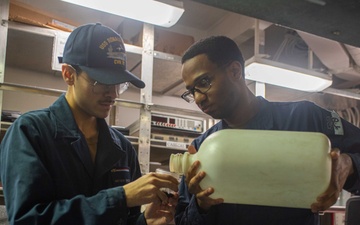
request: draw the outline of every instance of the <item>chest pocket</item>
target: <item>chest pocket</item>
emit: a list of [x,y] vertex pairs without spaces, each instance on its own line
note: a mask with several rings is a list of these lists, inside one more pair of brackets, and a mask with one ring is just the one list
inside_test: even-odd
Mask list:
[[128,183],[130,183],[131,180],[130,171],[128,167],[115,167],[110,171],[111,173],[111,177],[113,186],[122,186]]

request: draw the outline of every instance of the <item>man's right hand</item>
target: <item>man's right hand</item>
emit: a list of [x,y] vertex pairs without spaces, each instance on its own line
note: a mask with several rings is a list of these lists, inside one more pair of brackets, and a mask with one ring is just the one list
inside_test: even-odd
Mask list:
[[134,181],[123,186],[125,192],[126,198],[127,206],[130,207],[138,206],[150,203],[159,203],[164,205],[169,203],[169,198],[164,192],[159,189],[162,188],[168,188],[176,192],[178,191],[178,185],[179,183],[177,179],[170,175],[164,174],[150,173],[140,177]]
[[[208,211],[211,206],[223,203],[224,200],[222,198],[214,199],[209,196],[214,192],[214,188],[210,187],[204,190],[200,187],[200,183],[202,180],[206,175],[207,174],[203,171],[197,172],[199,168],[200,164],[200,162],[199,161],[195,161],[189,169],[186,174],[185,181],[188,187],[188,189],[190,193],[195,195],[198,205],[204,212]],[[196,148],[195,150],[194,146],[189,146],[188,151],[191,155],[192,154],[196,153]]]

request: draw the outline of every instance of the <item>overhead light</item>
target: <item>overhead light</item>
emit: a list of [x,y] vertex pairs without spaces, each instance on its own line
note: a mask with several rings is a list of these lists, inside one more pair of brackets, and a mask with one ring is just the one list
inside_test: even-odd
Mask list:
[[307,69],[300,68],[265,59],[256,57],[254,57],[246,61],[245,66],[245,78],[253,81],[265,83],[298,90],[309,92],[318,92],[324,90],[332,84],[332,80],[330,75],[322,73]]
[[114,0],[107,0],[103,1],[95,0],[61,0],[63,1],[93,9],[113,14],[147,23],[164,27],[170,27],[174,25],[179,19],[182,15],[184,11],[182,2],[174,0],[167,0],[166,3],[161,2],[153,0],[122,0],[118,1]]

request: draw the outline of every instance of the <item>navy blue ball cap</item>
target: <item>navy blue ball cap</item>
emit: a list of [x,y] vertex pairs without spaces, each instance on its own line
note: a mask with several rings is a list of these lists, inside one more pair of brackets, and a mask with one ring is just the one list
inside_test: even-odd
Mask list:
[[145,83],[140,79],[126,69],[126,53],[123,41],[120,35],[112,29],[99,23],[94,24],[86,24],[75,29],[70,35],[66,42],[62,57],[59,57],[59,62],[74,65],[78,65],[81,69],[87,73],[89,77],[101,83],[110,85],[123,83],[126,82],[130,82],[135,86],[139,88],[145,88]]

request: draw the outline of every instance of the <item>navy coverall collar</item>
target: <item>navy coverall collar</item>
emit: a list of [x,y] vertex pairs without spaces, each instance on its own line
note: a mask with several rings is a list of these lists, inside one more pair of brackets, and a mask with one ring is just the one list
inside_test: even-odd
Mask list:
[[[120,140],[116,138],[116,135],[111,135],[107,124],[104,119],[98,119],[99,133],[98,146],[95,164],[92,161],[85,138],[79,129],[76,123],[69,105],[64,94],[52,105],[49,108],[55,117],[53,121],[55,125],[55,139],[68,139],[79,158],[88,172],[89,176],[100,179],[103,174],[109,171],[118,160],[120,157],[126,157],[126,153],[120,146]],[[62,123],[67,120],[66,124]],[[107,140],[115,140],[111,142]]]
[[[248,121],[245,125],[243,129],[251,129],[254,127],[259,127],[260,123],[264,130],[265,129],[269,130],[273,129],[273,125],[274,123],[272,114],[270,109],[271,105],[267,100],[260,96],[257,97],[260,103],[260,108],[257,114]],[[219,124],[221,130],[222,129],[230,129],[227,123],[223,120],[221,120]]]

